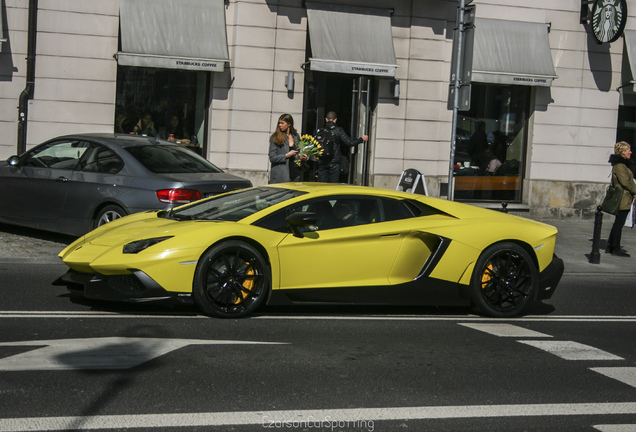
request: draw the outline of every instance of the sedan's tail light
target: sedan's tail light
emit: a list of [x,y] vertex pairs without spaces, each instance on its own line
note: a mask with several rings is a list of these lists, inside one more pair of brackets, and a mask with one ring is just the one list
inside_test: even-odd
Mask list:
[[171,204],[184,204],[201,199],[201,194],[199,191],[190,189],[167,189],[163,190],[158,190],[156,194],[160,202]]

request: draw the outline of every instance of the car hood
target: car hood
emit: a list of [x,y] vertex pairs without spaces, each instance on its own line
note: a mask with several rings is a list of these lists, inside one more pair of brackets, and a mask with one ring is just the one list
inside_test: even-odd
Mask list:
[[[236,224],[236,222],[220,221],[178,221],[158,217],[158,212],[147,212],[127,216],[106,224],[78,239],[59,253],[59,257],[70,267],[83,271],[89,271],[89,264],[106,256],[120,255],[123,246],[134,241],[165,237],[170,237],[178,239],[177,243],[169,242],[168,250],[183,250],[196,247],[202,238],[202,233],[200,229],[204,223],[208,229],[211,224],[219,225]],[[213,237],[214,233],[206,229],[206,235]]]

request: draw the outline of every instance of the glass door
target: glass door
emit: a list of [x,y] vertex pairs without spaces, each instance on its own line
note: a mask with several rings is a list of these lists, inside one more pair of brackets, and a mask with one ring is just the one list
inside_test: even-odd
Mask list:
[[[351,130],[355,132],[351,136],[353,139],[369,133],[369,125],[372,77],[367,76],[361,76],[354,79],[353,84],[351,109],[352,114]],[[369,185],[369,167],[371,158],[371,154],[368,141],[350,149],[348,157],[350,166],[348,182],[352,184],[365,185]]]
[[[335,111],[338,117],[337,124],[342,127],[351,138],[355,139],[368,132],[369,128],[370,108],[372,94],[370,90],[373,84],[372,77],[308,71],[305,75],[304,111],[302,129],[302,133],[314,134],[317,128],[324,126],[326,114],[330,111]],[[347,159],[342,159],[341,168],[345,165],[349,168],[341,171],[340,182],[362,185],[369,185],[369,165],[370,157],[368,143],[364,143],[352,148],[343,148],[343,156]]]

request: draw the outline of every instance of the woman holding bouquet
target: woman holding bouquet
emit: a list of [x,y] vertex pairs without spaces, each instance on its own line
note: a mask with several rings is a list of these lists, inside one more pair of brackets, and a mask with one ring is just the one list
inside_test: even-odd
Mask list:
[[[299,152],[298,147],[300,137],[295,128],[293,118],[290,114],[282,114],[279,118],[276,129],[270,137],[269,148],[269,157],[271,164],[270,178],[269,183],[279,183],[299,180],[301,171],[299,166],[294,162]],[[299,159],[306,158],[307,157],[302,155]]]

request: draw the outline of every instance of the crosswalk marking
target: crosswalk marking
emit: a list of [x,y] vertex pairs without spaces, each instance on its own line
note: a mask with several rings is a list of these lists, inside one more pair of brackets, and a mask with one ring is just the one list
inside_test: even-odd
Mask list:
[[519,340],[518,342],[535,347],[560,357],[566,360],[584,361],[585,360],[624,360],[623,358],[593,347],[583,344],[571,341],[556,341],[534,340]]
[[551,338],[552,336],[510,324],[493,324],[471,323],[458,323],[460,325],[480,331],[485,332],[500,337],[512,337],[516,338],[520,337]]
[[629,385],[636,388],[636,367],[594,367],[596,368],[591,368],[591,370]]

